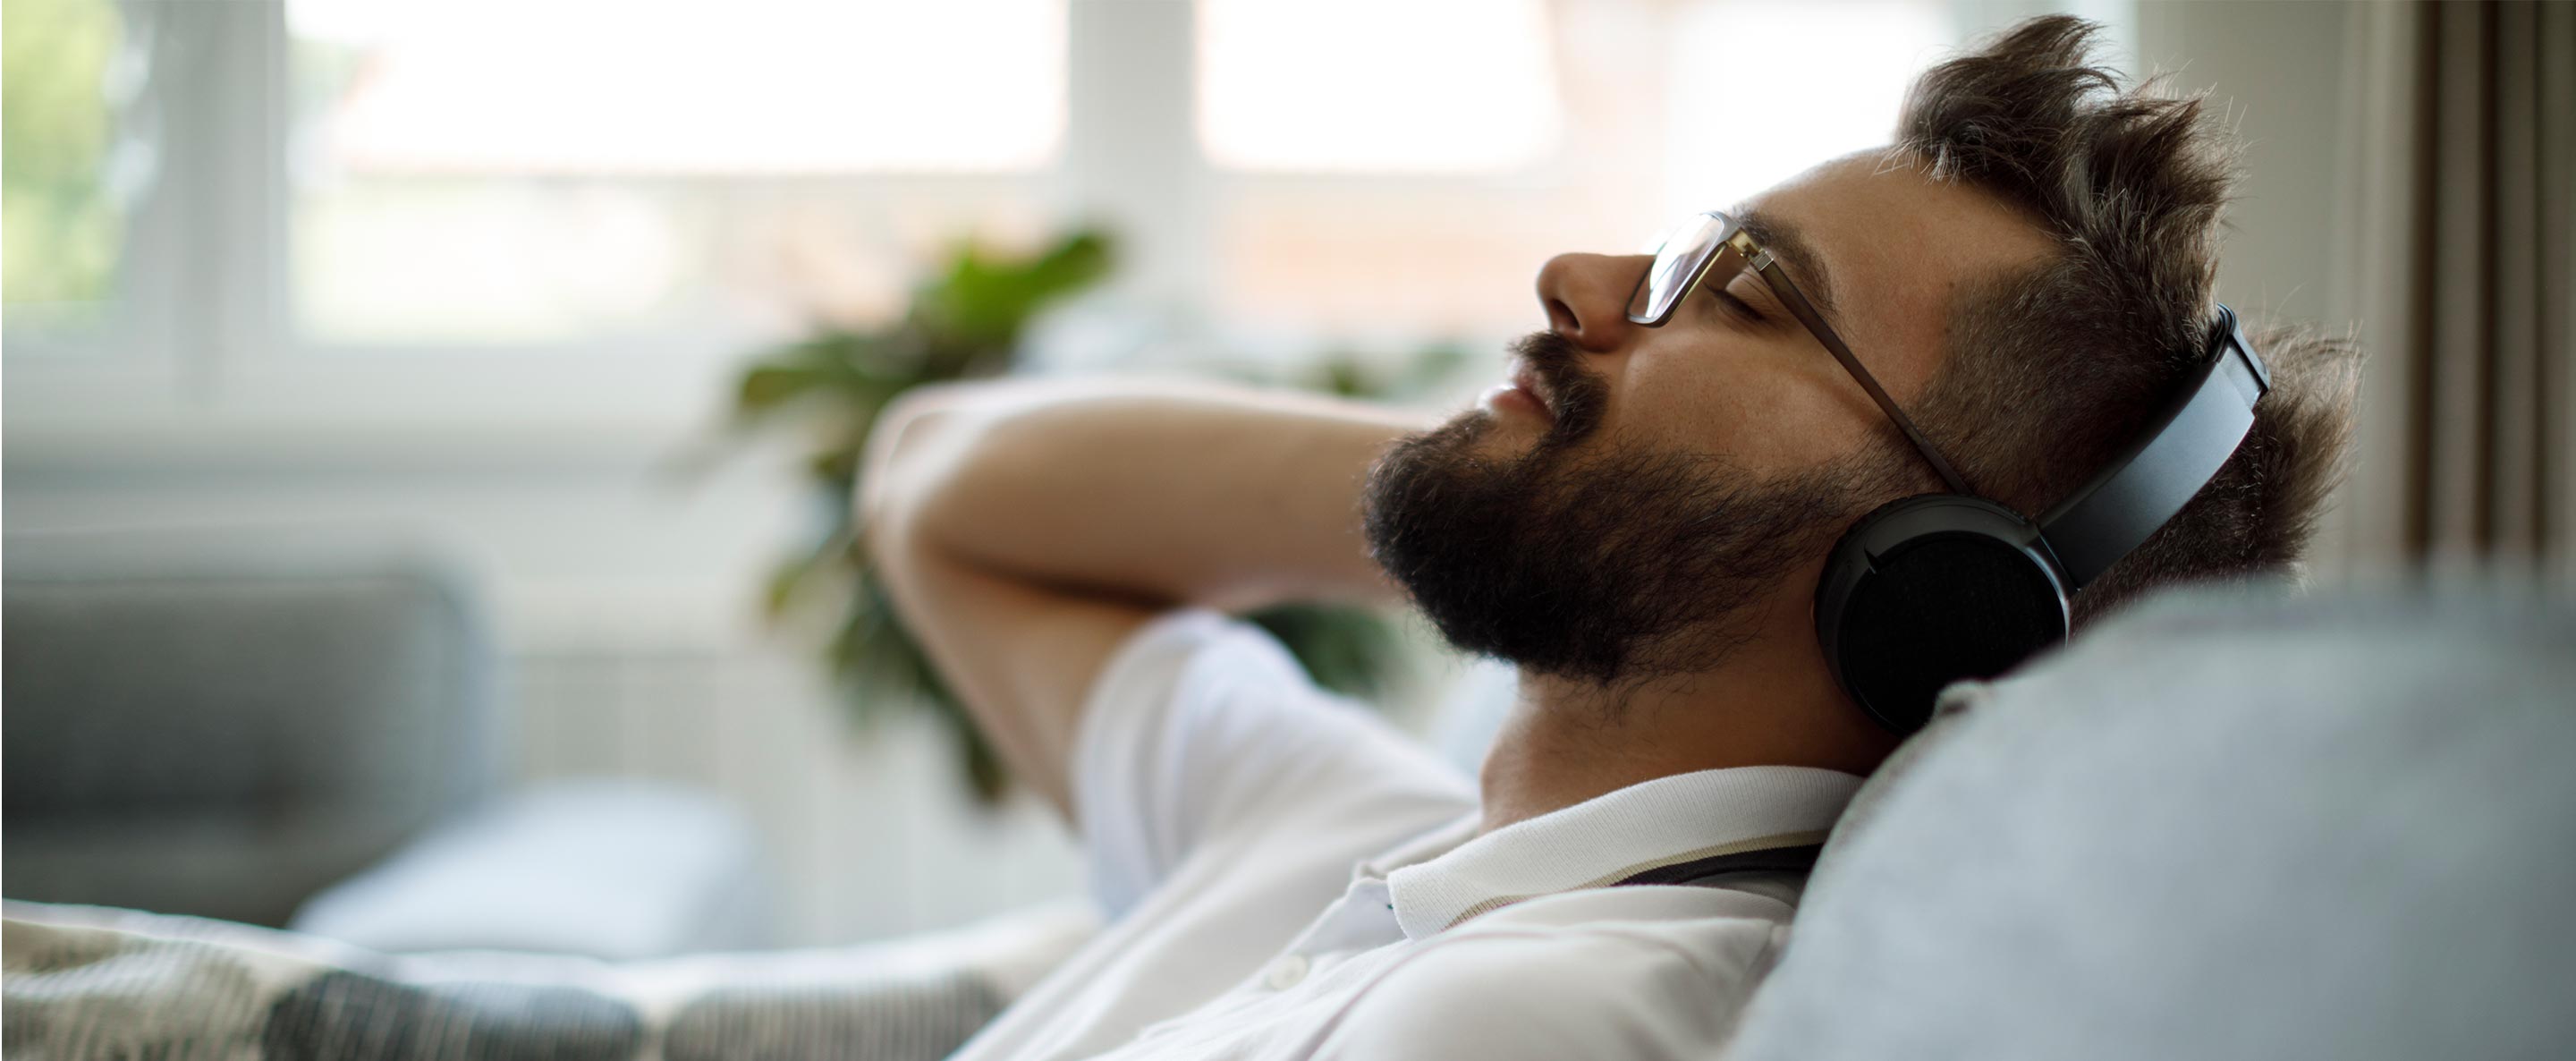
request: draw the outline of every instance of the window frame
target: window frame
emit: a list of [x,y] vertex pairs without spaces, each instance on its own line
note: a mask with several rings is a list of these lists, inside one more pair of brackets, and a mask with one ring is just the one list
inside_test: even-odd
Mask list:
[[[739,354],[763,340],[710,327],[635,343],[618,338],[486,345],[337,343],[302,334],[294,307],[293,187],[289,170],[291,47],[285,0],[116,0],[129,25],[148,35],[152,72],[142,105],[154,109],[158,134],[156,175],[130,212],[116,290],[102,328],[57,329],[6,323],[9,435],[39,455],[106,444],[116,450],[157,450],[183,437],[208,440],[217,454],[241,451],[265,459],[338,438],[365,436],[401,449],[468,426],[482,432],[465,445],[598,447],[606,439],[667,439],[703,429],[713,420]],[[721,178],[753,196],[766,187],[827,182],[856,196],[929,179],[1023,192],[1040,201],[1064,181],[1058,165],[1020,172],[801,174]],[[220,261],[225,268],[182,268],[179,263]],[[706,177],[674,176],[671,184],[704,183]],[[184,335],[176,321],[200,322]]]

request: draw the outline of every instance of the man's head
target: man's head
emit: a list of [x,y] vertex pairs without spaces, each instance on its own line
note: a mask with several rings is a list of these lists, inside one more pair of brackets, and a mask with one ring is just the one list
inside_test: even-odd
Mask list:
[[[1940,485],[1886,417],[1756,274],[1713,272],[1661,328],[1638,327],[1624,313],[1647,259],[1568,254],[1548,263],[1537,285],[1552,328],[1519,344],[1522,383],[1389,454],[1372,479],[1366,517],[1372,549],[1455,644],[1546,674],[1607,686],[1709,670],[1747,640],[1804,630],[1805,606],[1832,541],[1875,506]],[[1893,398],[1956,463],[1977,492],[2030,514],[2053,502],[2108,461],[2206,353],[2219,211],[2230,184],[2229,151],[2196,102],[2119,93],[2111,74],[2085,64],[2087,24],[2057,17],[2028,22],[1983,50],[1928,70],[1908,98],[1894,146],[1828,162],[1735,210]],[[2277,334],[2257,342],[2274,364],[2275,384],[2238,456],[2172,523],[2078,596],[2079,622],[2152,584],[2277,566],[2294,560],[2338,458],[2353,372],[2344,349]]]

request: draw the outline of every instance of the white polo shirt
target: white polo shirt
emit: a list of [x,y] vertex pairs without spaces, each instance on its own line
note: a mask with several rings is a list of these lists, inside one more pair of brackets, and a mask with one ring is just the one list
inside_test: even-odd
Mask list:
[[1363,709],[1319,690],[1265,631],[1209,611],[1189,609],[1155,619],[1112,656],[1090,696],[1072,764],[1074,795],[1096,893],[1112,923],[952,1056],[958,1061],[1106,1058],[1705,1058],[1724,1042],[1739,1007],[1781,943],[1802,879],[1798,874],[1728,877],[1723,888],[1674,885],[1605,886],[1639,872],[1720,854],[1820,841],[1862,780],[1839,772],[1795,767],[1742,767],[1665,777],[1482,835],[1472,781]]

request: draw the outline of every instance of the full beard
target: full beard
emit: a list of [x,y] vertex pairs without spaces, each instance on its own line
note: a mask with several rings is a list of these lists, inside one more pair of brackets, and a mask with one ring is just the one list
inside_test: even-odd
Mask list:
[[1762,476],[1707,454],[1635,452],[1584,443],[1598,431],[1606,391],[1561,336],[1540,332],[1520,341],[1517,351],[1547,383],[1557,420],[1526,454],[1498,459],[1479,451],[1495,421],[1477,409],[1399,443],[1373,467],[1364,495],[1364,530],[1373,555],[1454,646],[1500,659],[1532,672],[1612,687],[1714,667],[1754,635],[1758,609],[1805,560],[1821,555],[1875,483],[1869,454],[1801,472]]

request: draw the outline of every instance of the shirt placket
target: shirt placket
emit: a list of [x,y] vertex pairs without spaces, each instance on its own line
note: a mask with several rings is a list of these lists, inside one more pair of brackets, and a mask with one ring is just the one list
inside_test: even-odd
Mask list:
[[1258,978],[1263,986],[1276,992],[1290,989],[1324,967],[1361,952],[1403,941],[1404,935],[1394,915],[1389,887],[1383,877],[1359,876],[1321,916],[1264,967]]

